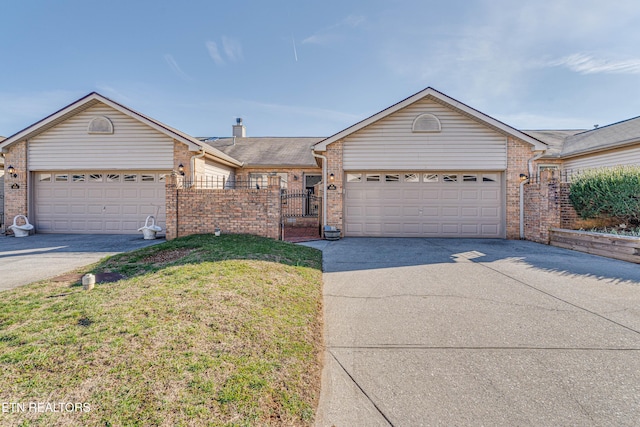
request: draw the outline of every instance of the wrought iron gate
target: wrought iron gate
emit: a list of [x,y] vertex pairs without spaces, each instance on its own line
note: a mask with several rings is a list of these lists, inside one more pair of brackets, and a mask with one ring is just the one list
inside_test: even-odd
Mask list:
[[284,190],[281,196],[282,212],[282,216],[285,218],[300,217],[318,217],[318,214],[321,201],[321,197],[316,196],[309,190],[294,191]]

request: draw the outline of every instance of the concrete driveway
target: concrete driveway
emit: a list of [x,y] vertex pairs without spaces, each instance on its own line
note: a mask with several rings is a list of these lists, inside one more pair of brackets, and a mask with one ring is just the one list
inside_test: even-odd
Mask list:
[[640,414],[640,266],[523,241],[427,239],[382,239],[352,238],[330,243],[318,242],[324,253],[325,340],[327,345],[317,426],[399,426],[444,425],[541,426],[638,425]]
[[164,239],[154,240],[144,240],[141,235],[82,235],[60,234],[36,234],[23,238],[8,237],[0,235],[0,291],[56,276],[77,268],[94,263],[106,256],[133,250],[143,247],[164,242]]

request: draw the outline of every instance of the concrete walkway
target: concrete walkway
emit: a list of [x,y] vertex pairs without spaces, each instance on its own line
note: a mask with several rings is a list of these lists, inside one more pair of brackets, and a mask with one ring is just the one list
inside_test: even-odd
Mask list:
[[426,239],[351,239],[334,242],[312,242],[307,245],[324,248],[325,355],[321,398],[317,416],[317,426],[405,426],[438,425],[544,426],[637,425],[640,415],[640,269],[637,265],[522,241]]
[[107,256],[137,249],[143,247],[164,242],[164,239],[152,240],[144,240],[141,235],[83,235],[61,234],[37,234],[22,238],[8,237],[0,234],[0,291],[12,288],[59,275],[80,267],[94,263]]

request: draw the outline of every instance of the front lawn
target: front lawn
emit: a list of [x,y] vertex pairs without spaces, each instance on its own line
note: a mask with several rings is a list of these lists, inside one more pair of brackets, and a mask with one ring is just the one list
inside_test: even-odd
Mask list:
[[76,277],[67,282],[45,281],[1,293],[0,310],[0,404],[0,425],[143,425],[212,425],[216,426],[291,425],[311,425],[319,394],[321,334],[321,253],[314,249],[257,237],[228,235],[219,237],[192,236],[112,257],[83,271],[119,273],[125,277],[117,282],[100,284],[90,291],[83,291]]

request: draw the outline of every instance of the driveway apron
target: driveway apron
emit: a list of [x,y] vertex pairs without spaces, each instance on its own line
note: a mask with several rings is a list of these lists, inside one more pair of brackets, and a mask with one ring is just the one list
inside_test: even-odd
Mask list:
[[152,240],[143,240],[142,235],[84,235],[62,234],[36,234],[22,238],[0,236],[0,291],[9,289],[62,274],[83,266],[91,264],[109,255],[130,251],[143,247],[164,242],[164,239]]
[[320,426],[389,426],[471,425],[522,426],[561,425],[638,425],[640,410],[640,269],[637,265],[523,241],[455,239],[385,239],[351,238],[323,245],[324,269],[325,351],[321,398],[316,423]]

